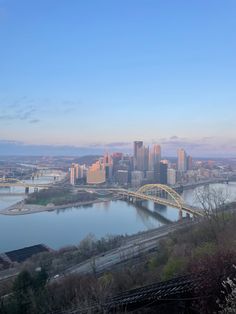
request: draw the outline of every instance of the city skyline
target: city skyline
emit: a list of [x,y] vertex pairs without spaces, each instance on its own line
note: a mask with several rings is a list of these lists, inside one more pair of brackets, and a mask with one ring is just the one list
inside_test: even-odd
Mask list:
[[158,143],[163,146],[164,155],[174,155],[178,147],[182,147],[194,156],[211,157],[236,157],[236,128],[234,115],[236,98],[235,87],[235,62],[236,44],[234,30],[236,26],[234,15],[236,5],[235,1],[201,1],[194,3],[180,1],[171,4],[167,1],[151,1],[146,2],[137,0],[113,2],[107,1],[61,1],[42,1],[34,3],[28,0],[0,0],[0,36],[1,40],[0,63],[0,154],[30,154],[75,154],[102,153],[106,150],[131,151],[133,139],[141,139],[147,143]]
[[[104,153],[113,153],[120,152],[126,154],[132,154],[133,150],[133,142],[116,142],[105,144],[94,144],[86,146],[60,145],[41,145],[27,144],[17,141],[0,140],[0,156],[11,156],[15,155],[24,156],[28,155],[31,156],[41,156],[45,155],[52,156],[74,156],[97,155],[104,155]],[[159,141],[147,142],[142,141],[148,148],[154,145],[161,146],[163,152],[162,157],[177,157],[178,153],[178,149],[182,148],[190,153],[192,157],[199,158],[235,158],[235,153],[224,152],[225,144],[222,145],[222,151],[212,151],[211,148],[202,152],[201,147],[208,146],[206,139],[194,143],[190,141],[180,139],[176,137],[172,137],[169,139],[162,139]]]

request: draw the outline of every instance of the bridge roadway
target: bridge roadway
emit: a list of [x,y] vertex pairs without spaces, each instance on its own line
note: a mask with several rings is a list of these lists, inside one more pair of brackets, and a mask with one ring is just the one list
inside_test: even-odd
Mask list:
[[175,185],[171,187],[175,190],[181,188],[185,189],[183,190],[193,189],[197,187],[210,185],[210,184],[227,183],[230,181],[234,181],[233,175],[232,177],[226,178],[216,178],[214,179],[201,181],[193,183],[188,183],[180,185]]
[[14,178],[0,178],[0,187],[18,187],[41,188],[47,188],[53,185],[53,183],[46,184],[40,183],[33,183],[22,181],[18,179]]
[[11,182],[13,183],[7,182],[1,182],[0,180],[0,187],[21,187],[38,188],[47,188],[51,186],[53,184],[37,184],[22,182]]
[[189,204],[183,203],[179,204],[174,201],[167,199],[166,199],[151,195],[147,195],[145,194],[127,190],[123,189],[110,189],[111,191],[121,195],[143,200],[148,200],[152,201],[161,205],[169,206],[174,208],[178,208],[179,210],[183,210],[195,216],[204,216],[204,214],[202,210],[196,207],[190,206]]
[[[15,178],[7,178],[4,177],[0,178],[0,187],[16,187],[35,188],[44,188],[46,189],[53,185],[55,184],[53,183],[60,183],[60,184],[64,182],[63,180],[51,182],[49,183],[35,183],[35,181],[31,180],[33,181],[32,183],[28,182]],[[50,177],[60,177],[60,174],[53,173]]]

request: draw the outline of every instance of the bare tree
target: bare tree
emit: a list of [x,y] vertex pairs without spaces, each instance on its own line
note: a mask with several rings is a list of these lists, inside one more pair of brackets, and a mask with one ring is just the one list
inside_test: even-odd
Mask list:
[[221,314],[236,313],[236,279],[233,280],[229,278],[222,283],[223,287],[223,289],[222,293],[224,297],[224,303],[220,303],[219,299],[218,301],[219,306],[220,310],[219,313]]
[[200,188],[196,189],[195,194],[195,202],[200,205],[204,212],[206,218],[209,222],[212,227],[212,232],[213,230],[215,234],[225,226],[226,219],[225,210],[226,206],[230,201],[230,194],[226,189],[218,187],[213,187],[208,185]]

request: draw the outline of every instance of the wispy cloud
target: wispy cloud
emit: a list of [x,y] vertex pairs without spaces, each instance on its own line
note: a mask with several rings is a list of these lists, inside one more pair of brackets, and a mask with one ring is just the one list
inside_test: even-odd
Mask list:
[[35,117],[35,116],[37,109],[35,105],[33,100],[26,97],[27,96],[23,96],[12,100],[10,100],[6,98],[1,99],[0,102],[0,120],[3,121],[9,121],[16,120],[29,121],[36,118]]
[[4,139],[0,139],[0,144],[4,144],[17,145],[23,145],[24,143],[20,141],[8,140]]
[[29,121],[31,124],[35,124],[41,121],[38,119],[33,119]]
[[0,120],[3,121],[10,122],[14,120],[25,121],[32,123],[38,123],[42,120],[47,119],[47,117],[53,114],[53,116],[63,116],[73,114],[75,113],[81,103],[80,101],[64,100],[59,102],[46,98],[38,99],[34,99],[25,95],[24,95],[17,98],[13,99],[6,97],[0,99]]
[[162,145],[164,151],[171,155],[176,155],[177,148],[183,148],[190,154],[194,156],[213,156],[220,155],[218,156],[226,155],[224,156],[231,155],[236,155],[236,147],[232,147],[232,142],[236,142],[236,139],[222,139],[214,137],[206,137],[193,139],[182,137],[176,136],[172,136],[169,138],[160,140],[160,144]]
[[13,155],[34,155],[40,156],[38,155],[65,156],[82,156],[91,154],[92,155],[98,155],[96,154],[102,155],[104,151],[102,148],[93,148],[84,146],[76,147],[78,146],[62,145],[38,145],[28,144],[18,141],[0,139],[0,155],[8,156]]
[[113,148],[111,147],[128,147],[132,144],[129,142],[113,142],[105,144],[105,146]]
[[35,110],[33,109],[26,109],[25,111],[19,112],[20,111],[5,113],[7,112],[0,112],[0,119],[1,121],[18,120],[31,120],[34,114]]
[[170,139],[171,140],[178,140],[180,138],[178,136],[174,135],[175,136],[171,136]]

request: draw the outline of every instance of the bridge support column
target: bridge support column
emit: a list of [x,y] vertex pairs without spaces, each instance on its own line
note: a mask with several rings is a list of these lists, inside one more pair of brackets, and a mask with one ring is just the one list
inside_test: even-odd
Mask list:
[[183,213],[181,209],[179,211],[179,220],[182,220],[183,218]]
[[136,200],[135,203],[136,204],[139,206],[143,206],[143,201],[141,200]]
[[29,194],[29,187],[25,187],[25,194]]
[[36,186],[34,189],[34,192],[38,193],[36,192],[38,192],[38,188]]
[[166,205],[158,204],[159,203],[154,203],[154,209],[161,210],[165,209],[166,207]]

